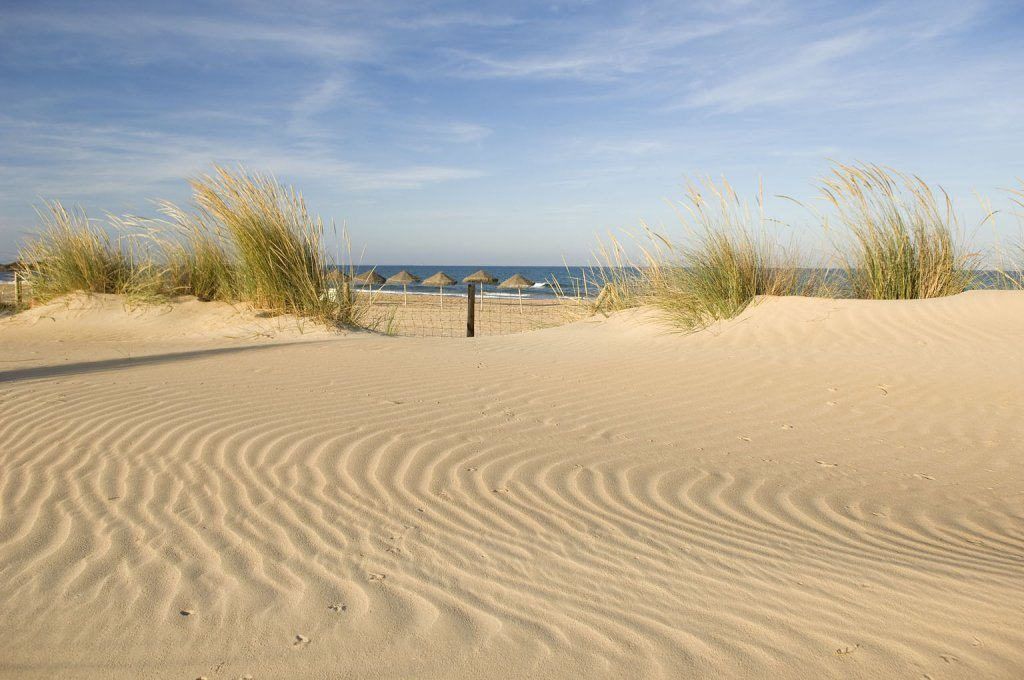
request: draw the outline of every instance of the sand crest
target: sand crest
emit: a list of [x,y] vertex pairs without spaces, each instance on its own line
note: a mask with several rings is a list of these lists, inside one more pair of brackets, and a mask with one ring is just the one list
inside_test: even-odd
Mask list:
[[472,677],[1017,678],[1024,662],[1024,294],[994,290],[912,302],[766,298],[733,321],[688,336],[669,332],[648,309],[503,338],[395,338],[294,327],[222,306],[187,301],[163,312],[128,312],[112,298],[29,312],[0,322],[0,678],[319,678]]

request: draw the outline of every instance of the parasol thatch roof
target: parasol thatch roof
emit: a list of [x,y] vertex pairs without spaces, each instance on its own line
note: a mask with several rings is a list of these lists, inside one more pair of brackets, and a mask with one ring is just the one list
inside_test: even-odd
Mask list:
[[454,285],[458,282],[446,273],[441,270],[423,281],[423,286],[442,287]]
[[517,273],[499,284],[499,288],[512,288],[517,289],[528,288],[534,285],[535,282],[525,277],[521,273]]
[[418,282],[420,278],[405,270],[402,270],[388,278],[386,281],[387,284],[392,284],[405,285]]
[[349,275],[342,271],[337,269],[330,269],[325,275],[325,280],[331,283],[343,282],[349,280]]
[[479,283],[484,284],[488,283],[492,284],[497,283],[498,279],[485,270],[481,269],[463,279],[463,283]]
[[385,278],[376,272],[377,271],[372,270],[355,275],[352,280],[358,283],[363,284],[379,285],[385,283]]

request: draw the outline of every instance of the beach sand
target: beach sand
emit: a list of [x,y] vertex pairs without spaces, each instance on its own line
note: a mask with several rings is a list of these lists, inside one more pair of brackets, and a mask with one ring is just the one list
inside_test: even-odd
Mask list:
[[384,337],[368,333],[338,333],[199,301],[131,313],[109,297],[49,305],[0,321],[0,678],[684,678],[1020,678],[1024,662],[1024,293],[979,291],[944,299],[895,302],[765,298],[734,320],[688,336],[670,332],[646,309],[529,333],[472,339]]

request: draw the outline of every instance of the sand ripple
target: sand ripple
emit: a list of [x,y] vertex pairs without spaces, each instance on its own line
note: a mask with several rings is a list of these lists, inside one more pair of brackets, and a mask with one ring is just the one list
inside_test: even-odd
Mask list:
[[1021,349],[1023,300],[978,294],[904,307],[802,300],[770,300],[730,325],[690,337],[671,336],[645,321],[616,319],[511,338],[442,341],[352,337],[92,369],[88,356],[67,364],[43,358],[0,377],[0,677],[449,677],[453,675],[625,677],[1019,677],[1024,659],[1024,501]]

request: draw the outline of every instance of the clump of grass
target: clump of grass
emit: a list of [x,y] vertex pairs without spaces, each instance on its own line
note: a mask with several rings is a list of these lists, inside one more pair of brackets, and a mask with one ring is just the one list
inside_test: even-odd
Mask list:
[[[218,167],[213,174],[200,177],[191,182],[195,201],[205,216],[216,225],[230,242],[236,260],[233,273],[235,295],[263,309],[280,313],[292,313],[304,316],[324,316],[327,311],[325,291],[326,262],[322,247],[323,225],[319,218],[311,217],[301,196],[268,178],[236,173]],[[216,274],[214,268],[222,263],[221,252],[214,248],[199,248],[206,259],[193,258],[191,263],[204,274]],[[205,247],[211,243],[200,236],[195,242]]]
[[973,284],[979,256],[965,251],[962,245],[960,228],[949,195],[940,189],[939,196],[920,178],[873,165],[855,165],[835,164],[831,175],[823,181],[822,192],[835,210],[838,220],[849,236],[836,244],[852,297],[871,299],[915,299],[945,296],[963,292]]
[[781,246],[772,236],[763,209],[763,193],[758,194],[756,214],[742,201],[729,183],[724,180],[717,184],[711,181],[689,185],[681,213],[690,236],[677,243],[659,234],[652,234],[650,240],[656,246],[646,251],[648,264],[644,271],[649,284],[650,303],[666,311],[675,324],[685,329],[697,329],[716,321],[736,317],[758,296],[782,296],[811,293],[815,282],[803,275],[799,267],[799,254],[794,248]]
[[157,267],[139,252],[138,244],[124,238],[112,239],[106,231],[92,223],[83,210],[68,211],[61,203],[54,201],[45,204],[39,212],[42,225],[36,237],[20,250],[19,258],[23,265],[23,275],[35,298],[44,301],[76,291],[119,294],[134,298],[150,297],[158,291],[160,274]]
[[70,213],[58,203],[47,204],[40,233],[26,245],[21,255],[32,290],[41,302],[74,291],[123,294],[142,301],[161,301],[176,295],[194,295],[200,299],[248,303],[263,311],[309,317],[340,324],[356,324],[362,310],[353,296],[341,294],[344,286],[331,287],[328,275],[331,270],[323,250],[323,222],[309,213],[301,196],[270,178],[217,168],[214,172],[191,181],[196,210],[189,212],[167,202],[159,205],[166,219],[150,220],[132,217],[110,218],[123,235],[114,242],[106,231],[93,225],[82,212]]
[[235,289],[236,269],[229,245],[217,228],[205,221],[202,215],[187,213],[170,202],[161,202],[160,211],[169,219],[159,222],[168,228],[170,235],[158,235],[157,239],[164,260],[167,264],[167,275],[169,290],[176,295],[192,295],[203,301],[235,301],[237,297]]
[[716,183],[709,180],[699,184],[689,184],[680,214],[687,232],[685,239],[675,240],[645,226],[640,237],[634,237],[640,257],[630,260],[622,243],[613,237],[607,243],[599,242],[598,265],[592,268],[592,277],[599,282],[600,291],[595,304],[601,311],[613,311],[645,304],[661,309],[676,326],[686,330],[700,329],[718,320],[733,318],[744,310],[757,296],[811,294],[816,283],[799,269],[799,252],[781,246],[771,237],[763,210],[763,198],[758,196],[756,216],[726,181]]

